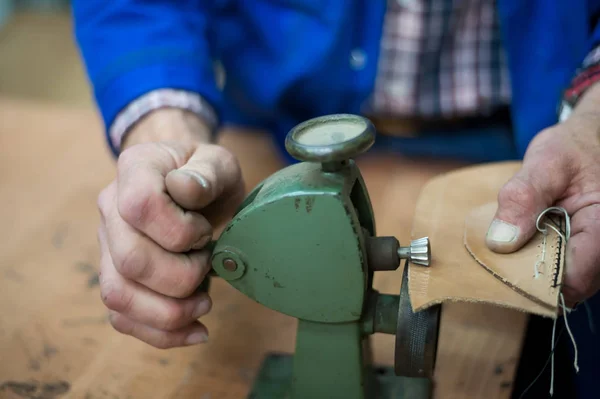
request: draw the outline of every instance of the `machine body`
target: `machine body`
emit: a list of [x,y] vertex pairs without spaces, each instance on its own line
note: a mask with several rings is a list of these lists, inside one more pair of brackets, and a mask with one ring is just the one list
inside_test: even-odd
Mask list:
[[[267,307],[298,319],[295,353],[293,357],[273,356],[267,359],[250,398],[333,398],[360,399],[423,398],[429,395],[437,343],[438,307],[415,315],[408,300],[406,264],[401,294],[384,296],[372,288],[373,273],[378,270],[396,271],[402,258],[425,266],[429,265],[430,249],[427,239],[414,241],[411,246],[401,247],[394,237],[377,237],[370,199],[359,169],[350,157],[368,149],[374,141],[374,129],[368,120],[352,115],[333,115],[308,121],[294,129],[288,137],[288,151],[303,162],[282,169],[259,184],[247,197],[214,245],[211,263],[215,273],[245,295]],[[395,374],[391,369],[373,367],[368,337],[375,333],[396,334],[396,361]]]

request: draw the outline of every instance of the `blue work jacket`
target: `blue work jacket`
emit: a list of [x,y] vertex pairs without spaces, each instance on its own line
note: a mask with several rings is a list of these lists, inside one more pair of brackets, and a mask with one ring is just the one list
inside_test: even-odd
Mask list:
[[[200,93],[216,108],[221,124],[235,124],[269,129],[280,146],[288,130],[301,121],[319,115],[335,113],[361,113],[374,88],[386,3],[382,0],[175,0],[73,0],[76,36],[103,120],[108,127],[119,111],[135,98],[153,89],[164,87],[185,89]],[[557,108],[562,92],[569,83],[581,62],[600,36],[595,17],[600,9],[600,0],[498,0],[498,15],[507,56],[512,88],[511,140],[515,150],[513,155],[521,157],[532,137],[557,121]],[[455,154],[483,161],[510,157],[509,152],[498,150],[501,146],[489,139],[494,133],[476,132],[445,140],[439,137],[423,145],[441,149],[440,154]],[[219,62],[226,71],[224,86],[217,86],[214,71],[215,62]],[[357,63],[350,60],[359,51],[364,62]],[[475,156],[463,154],[466,148],[480,154]]]

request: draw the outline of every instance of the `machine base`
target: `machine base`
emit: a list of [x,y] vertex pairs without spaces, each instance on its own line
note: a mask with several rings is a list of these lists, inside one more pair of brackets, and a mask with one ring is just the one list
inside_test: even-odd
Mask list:
[[[290,399],[290,393],[293,359],[292,355],[280,354],[269,354],[264,360],[252,390],[247,399]],[[429,379],[397,377],[391,367],[372,367],[374,383],[366,399],[426,399],[431,397],[432,384]]]

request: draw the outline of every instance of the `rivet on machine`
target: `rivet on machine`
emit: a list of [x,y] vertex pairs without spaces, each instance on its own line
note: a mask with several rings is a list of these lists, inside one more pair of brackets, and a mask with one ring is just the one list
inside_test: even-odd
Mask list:
[[[430,266],[431,248],[427,237],[412,241],[409,246],[401,246],[395,237],[377,237],[371,202],[359,169],[352,158],[370,149],[375,140],[375,129],[369,120],[355,115],[340,114],[323,116],[303,122],[290,131],[286,139],[286,150],[301,162],[278,171],[258,185],[246,198],[213,246],[212,262],[213,272],[250,298],[272,309],[299,319],[294,356],[274,354],[266,357],[249,398],[269,398],[420,399],[430,397],[437,348],[440,305],[413,314],[408,293],[408,265]],[[396,335],[394,369],[372,365],[369,336],[375,333]],[[399,295],[380,294],[372,286],[374,271],[395,271],[406,260]]]

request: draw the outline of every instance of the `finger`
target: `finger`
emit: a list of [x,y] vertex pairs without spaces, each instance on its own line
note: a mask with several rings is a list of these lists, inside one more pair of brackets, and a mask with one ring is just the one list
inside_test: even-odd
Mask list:
[[566,190],[572,174],[566,165],[564,157],[549,152],[544,154],[534,153],[524,161],[522,168],[516,175],[503,186],[498,195],[498,209],[486,235],[486,243],[491,250],[500,253],[509,253],[518,250],[536,233],[536,222],[538,215],[561,197]]
[[212,227],[204,217],[198,213],[186,211],[176,204],[168,194],[165,185],[165,177],[171,171],[184,164],[188,156],[183,147],[179,147],[175,144],[169,147],[155,143],[131,147],[119,156],[117,202],[119,214],[126,222],[152,239],[162,247],[172,252],[186,252],[191,248],[201,247],[212,238]]
[[117,211],[116,196],[112,194],[112,198],[106,198],[107,204],[103,206],[103,210],[108,248],[112,262],[117,271],[124,277],[137,282],[152,290],[169,297],[184,298],[192,294],[202,281],[210,269],[209,258],[209,251],[194,251],[182,254],[168,252],[127,224]]
[[600,205],[593,205],[583,208],[575,213],[571,219],[571,224],[573,235],[568,241],[566,253],[564,282],[562,291],[567,302],[572,303],[580,302],[594,295],[600,288],[600,246],[598,246],[598,238],[600,235]]
[[203,214],[215,229],[219,226],[223,226],[223,224],[229,221],[244,199],[245,195],[244,185],[241,183],[238,189],[233,192],[228,194],[218,201],[214,202],[203,209]]
[[110,310],[109,317],[110,322],[114,329],[123,334],[132,336],[150,345],[160,349],[167,349],[177,347],[188,346],[206,342],[208,339],[208,333],[206,327],[197,321],[185,327],[172,331],[164,331],[153,328],[135,321],[123,315]]
[[135,321],[153,328],[165,331],[173,331],[189,325],[202,316],[208,313],[213,305],[207,293],[198,292],[185,299],[176,299],[163,296],[121,276],[114,267],[108,251],[105,249],[107,244],[106,232],[100,229],[100,239],[102,243],[100,285],[101,298],[107,308],[122,314]]
[[182,207],[189,210],[201,210],[222,196],[229,195],[242,187],[242,178],[239,163],[233,154],[222,147],[214,145],[205,145],[198,148],[185,165],[178,169],[170,172],[166,178],[166,186],[171,197]]

